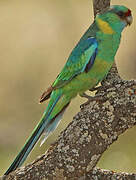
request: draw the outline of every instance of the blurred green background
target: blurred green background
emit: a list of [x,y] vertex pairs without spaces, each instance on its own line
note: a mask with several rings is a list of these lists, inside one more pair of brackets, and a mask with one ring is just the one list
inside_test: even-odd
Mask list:
[[[39,120],[43,112],[47,105],[47,102],[41,105],[37,104],[41,94],[54,80],[60,71],[72,49],[93,20],[92,1],[90,0],[55,0],[57,1],[51,0],[1,0],[0,3],[0,80],[1,84],[0,89],[0,169],[0,175],[6,170],[23,145],[29,135]],[[109,149],[103,156],[98,165],[103,168],[105,168],[119,171],[136,172],[136,128],[132,128],[132,129],[123,134]],[[111,4],[123,4],[132,9],[134,20],[132,26],[124,31],[121,45],[117,54],[116,59],[119,71],[122,77],[129,79],[136,78],[136,52],[135,48],[136,38],[136,26],[135,22],[136,12],[136,2],[133,0],[113,0]],[[30,162],[40,155],[45,152],[50,143],[54,141],[62,129],[71,121],[73,116],[79,111],[79,106],[86,100],[79,97],[72,101],[72,103],[65,115],[59,127],[52,136],[51,135],[44,145],[40,148],[38,144],[34,151],[29,157],[26,163]]]

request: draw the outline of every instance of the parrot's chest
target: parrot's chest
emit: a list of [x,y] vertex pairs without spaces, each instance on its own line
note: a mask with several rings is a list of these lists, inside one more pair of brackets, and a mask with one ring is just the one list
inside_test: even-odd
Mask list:
[[101,59],[103,59],[107,61],[114,61],[114,58],[115,56],[120,43],[120,34],[116,34],[118,33],[111,35],[106,34],[102,34],[98,36],[98,53],[97,57]]
[[82,73],[79,75],[74,79],[73,78],[72,84],[73,82],[72,86],[75,90],[77,87],[77,91],[78,89],[79,93],[81,93],[96,86],[99,82],[103,80],[103,79],[107,74],[111,67],[113,63],[114,62],[108,62],[102,59],[96,57],[95,61],[89,72],[85,73],[87,72]]

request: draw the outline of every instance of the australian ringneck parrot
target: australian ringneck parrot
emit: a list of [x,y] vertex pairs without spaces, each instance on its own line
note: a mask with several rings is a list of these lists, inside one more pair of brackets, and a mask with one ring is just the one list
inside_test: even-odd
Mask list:
[[71,53],[67,61],[62,70],[53,83],[43,94],[40,100],[42,102],[50,98],[49,103],[41,119],[26,142],[22,149],[17,156],[13,162],[5,173],[6,176],[12,171],[21,166],[37,142],[43,133],[45,135],[42,144],[43,144],[46,139],[57,126],[61,119],[63,114],[73,98],[79,94],[81,96],[88,90],[95,87],[98,83],[102,81],[109,71],[114,61],[114,58],[120,43],[121,35],[122,30],[129,24],[129,26],[132,22],[132,17],[131,12],[126,6],[115,5],[111,6],[96,16],[95,20],[82,37]]

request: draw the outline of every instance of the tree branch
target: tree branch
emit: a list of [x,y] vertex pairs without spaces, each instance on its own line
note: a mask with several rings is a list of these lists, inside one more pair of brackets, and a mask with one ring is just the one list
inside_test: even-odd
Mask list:
[[102,180],[136,180],[136,174],[130,173],[131,174],[125,173],[117,173],[112,171],[104,170],[98,168],[94,168],[92,172],[93,173],[87,174],[89,175],[85,177],[87,177],[86,180],[88,179],[93,180],[97,180],[95,179]]
[[[51,146],[46,154],[40,157],[35,161],[25,167],[20,168],[13,172],[4,179],[9,180],[40,180],[47,179],[51,180],[76,179],[98,179],[102,180],[115,179],[121,178],[125,180],[131,180],[136,179],[136,174],[120,173],[115,173],[110,171],[102,170],[94,168],[105,150],[115,141],[116,141],[119,135],[123,133],[128,129],[132,127],[136,124],[136,81],[125,81],[120,78],[117,72],[116,66],[114,65],[111,70],[106,79],[102,83],[102,88],[98,89],[96,94],[102,97],[100,101],[93,101],[85,105],[81,106],[81,111],[74,117],[72,122],[68,126],[61,134],[58,140]],[[94,14],[105,8],[110,5],[110,0],[94,0]]]
[[94,16],[95,17],[97,13],[98,13],[110,6],[110,1],[112,0],[93,0],[93,4]]

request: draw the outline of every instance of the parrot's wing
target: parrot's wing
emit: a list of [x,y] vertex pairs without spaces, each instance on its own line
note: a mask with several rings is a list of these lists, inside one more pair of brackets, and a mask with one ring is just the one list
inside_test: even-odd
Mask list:
[[51,93],[53,90],[63,86],[69,82],[71,80],[77,75],[83,72],[88,72],[92,66],[95,60],[95,56],[96,58],[98,44],[95,38],[93,37],[91,37],[85,40],[81,40],[73,50],[68,59],[64,67],[61,72],[57,77],[53,84],[44,92],[40,98],[40,103],[41,103],[49,98],[50,98]]
[[57,88],[61,87],[67,83],[77,75],[85,71],[86,72],[88,72],[92,66],[94,62],[97,52],[98,43],[94,37],[91,37],[85,40],[81,40],[73,50],[68,59],[64,67],[61,72],[57,77],[52,86],[53,88]]

